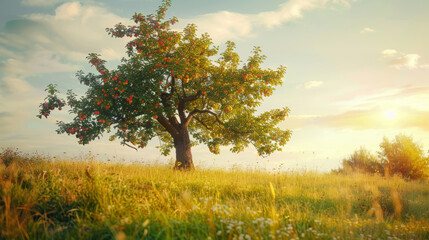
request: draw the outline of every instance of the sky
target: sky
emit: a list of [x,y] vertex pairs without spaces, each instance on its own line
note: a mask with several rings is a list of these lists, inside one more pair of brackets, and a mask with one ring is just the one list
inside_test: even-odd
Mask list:
[[[212,155],[206,146],[193,146],[193,159],[197,168],[234,168],[301,171],[306,170],[328,171],[339,167],[342,160],[362,145],[376,155],[383,137],[393,138],[397,134],[408,134],[428,152],[429,147],[429,34],[428,21],[429,1],[421,0],[245,0],[174,0],[166,16],[176,16],[179,20],[178,30],[190,23],[196,23],[200,33],[208,32],[216,45],[223,49],[225,41],[232,40],[237,44],[237,51],[245,61],[254,46],[260,46],[267,59],[264,67],[276,68],[281,65],[288,67],[283,84],[261,107],[261,111],[286,106],[291,109],[290,115],[279,127],[293,130],[292,137],[283,150],[265,158],[259,157],[255,149],[249,148],[239,154],[231,153],[228,147],[221,148],[221,155]],[[84,157],[89,154],[102,160],[137,162],[145,164],[171,164],[175,154],[163,158],[157,147],[160,143],[156,138],[144,149],[136,151],[104,137],[85,146],[79,145],[74,137],[56,134],[56,121],[71,119],[66,111],[56,112],[48,119],[37,119],[38,107],[46,95],[44,90],[49,83],[57,84],[62,93],[71,88],[82,94],[85,90],[74,75],[79,70],[94,72],[85,58],[90,52],[100,53],[113,69],[125,55],[126,39],[114,39],[108,36],[105,29],[119,23],[131,24],[130,18],[136,12],[152,14],[161,2],[157,0],[95,0],[79,1],[57,0],[0,0],[0,148],[15,147],[24,152],[45,154],[62,158]]]

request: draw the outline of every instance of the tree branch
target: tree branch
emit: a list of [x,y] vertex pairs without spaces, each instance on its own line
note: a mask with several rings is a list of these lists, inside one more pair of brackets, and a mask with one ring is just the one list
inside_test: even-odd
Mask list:
[[182,100],[184,103],[189,102],[195,101],[196,100],[202,95],[202,91],[200,89],[196,94],[186,97],[185,96]]
[[200,89],[196,94],[189,96],[184,96],[179,102],[178,110],[180,119],[182,124],[184,124],[186,127],[192,117],[190,113],[188,116],[187,118],[184,113],[185,105],[187,102],[191,102],[196,100],[202,95],[202,91]]
[[[199,113],[206,113],[211,115],[215,117],[216,121],[224,127],[225,127],[225,123],[221,120],[220,120],[218,115],[215,113],[209,110],[204,110],[194,109],[188,116],[188,118],[186,124],[188,124],[190,120],[191,120],[193,116]],[[231,128],[227,129],[235,133],[240,134],[247,134],[252,132],[245,131],[247,132],[240,131],[233,129],[229,129]],[[200,123],[207,128],[202,122],[196,118]],[[207,129],[211,130],[213,129],[209,129],[209,128]]]
[[[169,102],[174,94],[175,90],[175,77],[173,76],[171,76],[172,80],[171,79],[171,84],[170,93],[164,92],[162,92],[160,96],[162,105],[167,109],[171,107],[171,103]],[[175,129],[176,133],[178,130],[179,124],[176,118],[174,117],[169,116],[167,117],[170,123]],[[167,82],[170,77],[167,77]],[[163,123],[162,125],[164,126]]]
[[130,145],[125,142],[125,139],[122,143],[122,145],[128,146],[129,147],[137,151],[139,150],[137,148]]
[[[165,109],[167,109],[171,107],[171,103],[167,102],[171,99],[172,94],[169,94],[165,92],[162,92],[160,98],[161,98],[161,102]],[[178,128],[179,124],[176,118],[174,117],[168,116],[169,123],[175,128],[176,128],[176,131],[178,131]]]
[[178,110],[179,116],[181,123],[184,123],[186,121],[186,117],[184,112],[185,104],[183,102],[179,102]]
[[225,124],[224,122],[220,120],[217,114],[209,110],[204,110],[194,109],[188,116],[187,120],[187,124],[188,124],[190,120],[191,120],[193,116],[199,113],[207,113],[213,115],[216,119],[217,122],[224,126]]
[[160,117],[159,115],[157,121],[169,132],[171,136],[176,136],[178,134],[178,130],[172,125],[168,119],[161,115]]
[[213,128],[210,127],[197,117],[194,116],[195,119],[207,129],[213,131]]

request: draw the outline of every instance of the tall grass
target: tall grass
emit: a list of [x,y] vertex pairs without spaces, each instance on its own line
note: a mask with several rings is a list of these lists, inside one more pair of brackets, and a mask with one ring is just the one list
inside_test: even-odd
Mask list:
[[386,178],[364,175],[347,176],[309,172],[276,174],[256,171],[242,171],[198,170],[190,172],[178,172],[166,167],[110,164],[92,161],[86,162],[63,161],[34,155],[26,155],[7,149],[1,154],[0,175],[0,218],[1,238],[8,239],[429,239],[429,182],[405,181],[399,178]]

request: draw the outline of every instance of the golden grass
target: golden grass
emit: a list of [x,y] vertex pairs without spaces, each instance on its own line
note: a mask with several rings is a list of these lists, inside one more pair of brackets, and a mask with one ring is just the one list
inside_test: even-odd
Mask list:
[[405,181],[399,178],[386,178],[358,174],[350,176],[310,172],[278,173],[247,171],[198,170],[190,172],[178,172],[164,166],[147,166],[110,164],[93,161],[81,162],[48,159],[44,157],[28,156],[13,153],[7,160],[4,154],[0,166],[1,185],[0,214],[1,237],[7,239],[204,239],[393,239],[429,239],[429,184],[425,181]]

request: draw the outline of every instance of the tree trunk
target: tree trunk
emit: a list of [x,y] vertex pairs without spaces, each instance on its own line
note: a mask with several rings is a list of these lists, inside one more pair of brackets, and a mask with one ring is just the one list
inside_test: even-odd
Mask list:
[[191,148],[191,144],[189,135],[187,127],[183,127],[179,132],[179,134],[174,137],[174,144],[176,152],[176,160],[174,168],[176,170],[193,170],[194,168],[192,157]]

